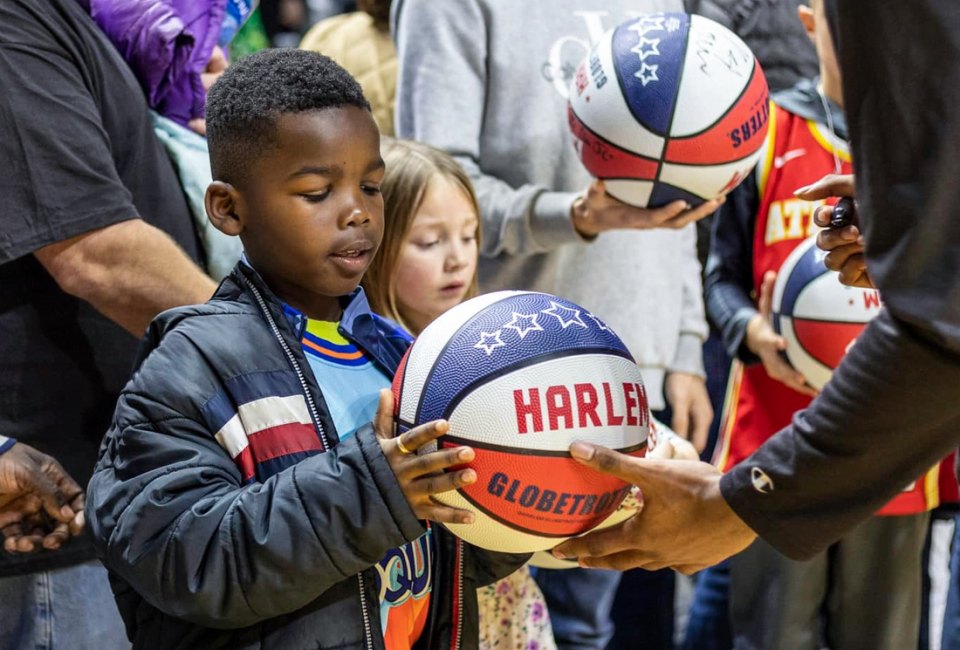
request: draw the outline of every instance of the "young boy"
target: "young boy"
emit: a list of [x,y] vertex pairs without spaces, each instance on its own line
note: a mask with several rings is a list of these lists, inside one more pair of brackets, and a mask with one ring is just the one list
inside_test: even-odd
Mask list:
[[[732,372],[716,464],[725,472],[746,458],[776,432],[787,426],[794,414],[808,406],[814,393],[803,377],[780,356],[787,342],[773,331],[770,321],[771,294],[777,271],[796,246],[817,230],[812,215],[819,204],[795,198],[795,191],[830,173],[851,173],[842,103],[841,80],[822,0],[799,8],[800,19],[814,42],[820,59],[820,77],[774,95],[765,153],[754,175],[732,193],[715,217],[707,270],[706,295],[708,313],[723,333],[730,354],[739,359]],[[761,539],[730,560],[730,618],[735,648],[791,649],[846,648],[896,649],[916,646],[920,616],[921,558],[930,510],[939,502],[936,467],[891,501],[874,517],[860,525],[826,551],[805,562],[790,560]]]
[[476,588],[510,573],[527,557],[480,552],[421,520],[469,522],[470,513],[440,506],[430,496],[477,480],[471,468],[437,474],[473,458],[469,447],[420,455],[414,451],[447,430],[446,422],[433,422],[392,438],[392,400],[387,387],[410,337],[370,310],[358,284],[381,240],[383,225],[379,133],[357,82],[328,58],[306,51],[276,50],[248,56],[231,67],[209,93],[207,119],[213,178],[206,200],[209,217],[219,230],[242,239],[246,255],[207,304],[164,312],[149,328],[136,372],[122,394],[87,493],[87,516],[135,648],[347,648],[476,647]]

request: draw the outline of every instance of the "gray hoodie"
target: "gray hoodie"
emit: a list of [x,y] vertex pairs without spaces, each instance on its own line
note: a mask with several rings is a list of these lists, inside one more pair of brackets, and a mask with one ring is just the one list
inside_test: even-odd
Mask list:
[[663,407],[662,386],[665,371],[679,371],[703,375],[701,344],[707,332],[702,301],[700,269],[695,250],[696,232],[693,224],[681,230],[619,231],[605,233],[588,243],[575,232],[570,219],[571,204],[591,180],[574,151],[566,120],[567,86],[577,66],[600,35],[634,15],[646,12],[684,10],[681,0],[529,0],[406,0],[394,3],[393,16],[400,65],[396,119],[398,136],[430,143],[453,154],[469,173],[476,186],[483,222],[483,245],[480,275],[482,289],[531,289],[557,294],[580,304],[608,323],[626,343],[641,367],[653,410]]

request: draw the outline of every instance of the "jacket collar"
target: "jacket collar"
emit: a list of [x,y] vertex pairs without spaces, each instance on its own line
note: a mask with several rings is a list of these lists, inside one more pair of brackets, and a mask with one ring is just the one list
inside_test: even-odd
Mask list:
[[[371,310],[367,299],[362,287],[358,286],[353,292],[340,298],[343,313],[340,320],[340,332],[359,343],[367,350],[375,353],[379,351],[379,338],[376,325],[377,318]],[[301,340],[308,318],[296,309],[284,303],[270,288],[262,277],[243,256],[234,269],[233,273],[241,275],[257,288],[267,301],[270,309],[275,312],[275,316],[281,316],[290,326],[297,340]],[[387,323],[384,318],[379,319]],[[391,327],[397,327],[391,323]]]

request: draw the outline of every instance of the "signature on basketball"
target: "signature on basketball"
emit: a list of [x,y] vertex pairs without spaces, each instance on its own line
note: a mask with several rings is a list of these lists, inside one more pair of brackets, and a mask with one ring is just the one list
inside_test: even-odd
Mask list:
[[714,32],[708,32],[695,41],[695,53],[700,62],[700,71],[707,76],[712,76],[714,66],[719,65],[724,67],[728,72],[737,76],[744,77],[753,69],[751,57],[746,53],[736,51],[726,43],[721,43]]

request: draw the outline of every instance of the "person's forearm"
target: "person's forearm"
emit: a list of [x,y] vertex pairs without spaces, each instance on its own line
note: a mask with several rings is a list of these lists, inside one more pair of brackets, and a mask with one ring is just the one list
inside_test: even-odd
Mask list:
[[163,310],[182,305],[203,302],[211,297],[216,284],[162,231],[138,219],[131,219],[40,249],[34,254],[64,291],[88,302],[106,316],[136,336],[140,337],[152,319]]
[[960,436],[960,358],[918,336],[884,310],[859,338],[818,398],[795,417],[794,422],[723,477],[721,487],[724,497],[742,519],[782,553],[797,559],[807,558],[826,547],[881,506],[957,446]]

